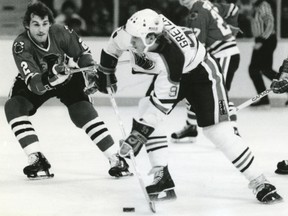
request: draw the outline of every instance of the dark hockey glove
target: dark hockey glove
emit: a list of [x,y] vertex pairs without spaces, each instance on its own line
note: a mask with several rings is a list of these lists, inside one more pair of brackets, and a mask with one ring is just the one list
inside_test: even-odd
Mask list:
[[280,76],[281,78],[283,73],[284,75],[283,76],[287,77],[288,71],[288,58],[286,59],[285,59],[279,69]]
[[145,53],[140,53],[142,54],[138,53],[132,52],[133,56],[134,56],[135,64],[142,68],[146,70],[150,70],[154,68],[155,67],[155,63],[151,60],[148,58],[147,57]]
[[[83,90],[86,95],[94,94],[99,88],[99,79],[97,74],[96,63],[95,64],[95,68],[96,69],[92,70],[85,71],[85,76],[88,83],[86,87],[83,89],[85,90]],[[91,64],[90,66],[92,66]]]
[[133,119],[133,123],[131,132],[127,138],[121,143],[120,144],[120,149],[119,153],[121,157],[129,157],[129,151],[130,153],[131,149],[136,157],[140,151],[142,147],[147,141],[149,136],[153,133],[154,129],[154,128],[146,124],[141,121],[140,122]]
[[117,79],[114,73],[110,73],[108,74],[103,72],[99,70],[98,70],[97,74],[98,76],[98,80],[99,86],[98,90],[103,93],[106,94],[108,94],[107,88],[111,88],[112,92],[115,93],[116,93],[117,89]]
[[52,89],[56,88],[65,84],[70,81],[71,76],[71,72],[70,74],[69,69],[64,62],[59,64],[54,64],[51,69],[49,68],[47,72],[42,75],[42,82],[46,89]]
[[283,93],[288,92],[288,78],[281,78],[278,80],[273,80],[270,87],[274,93],[280,94]]
[[232,32],[232,35],[236,37],[239,32],[242,36],[243,35],[243,31],[238,27],[232,25],[228,25],[230,28]]
[[278,80],[273,80],[270,86],[274,93],[278,93],[276,94],[288,92],[288,59],[285,59],[279,69],[280,77]]

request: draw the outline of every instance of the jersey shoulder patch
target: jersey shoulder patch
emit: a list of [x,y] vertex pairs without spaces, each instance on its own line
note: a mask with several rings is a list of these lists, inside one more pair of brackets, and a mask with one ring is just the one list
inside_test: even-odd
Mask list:
[[24,32],[17,36],[18,37],[14,40],[13,44],[12,49],[13,54],[20,54],[24,52],[25,50],[29,49],[31,43],[29,39],[28,40],[27,32]]
[[24,50],[24,42],[22,41],[16,41],[15,43],[14,41],[13,47],[13,51],[15,54],[19,54],[23,52]]

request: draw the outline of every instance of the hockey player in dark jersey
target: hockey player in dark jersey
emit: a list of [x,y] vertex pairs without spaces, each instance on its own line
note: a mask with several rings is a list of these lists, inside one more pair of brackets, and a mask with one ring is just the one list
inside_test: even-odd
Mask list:
[[[25,14],[23,23],[26,30],[16,38],[13,44],[13,54],[19,73],[16,78],[14,83],[8,100],[5,105],[5,112],[7,120],[12,130],[24,151],[28,157],[29,165],[24,168],[24,174],[30,178],[53,177],[49,170],[51,166],[41,150],[37,134],[28,116],[34,115],[39,107],[50,98],[57,97],[67,108],[71,119],[75,126],[84,130],[84,131],[98,147],[108,159],[111,167],[109,171],[109,175],[118,177],[129,173],[126,161],[117,154],[117,148],[105,124],[98,115],[89,98],[83,91],[87,82],[84,73],[79,73],[72,76],[69,72],[71,66],[77,65],[81,67],[96,65],[89,49],[78,36],[74,31],[69,29],[65,26],[53,24],[54,20],[52,13],[49,8],[39,1],[38,3],[29,5]],[[45,175],[38,175],[43,171]]]
[[[270,87],[273,91],[273,92],[277,94],[288,93],[288,58],[286,58],[283,62],[279,69],[279,78],[278,80],[276,79],[273,80]],[[277,165],[277,170],[276,168],[275,173],[280,174],[284,174],[288,175],[288,160],[282,160],[284,161],[280,161]]]
[[[240,58],[240,52],[237,46],[235,37],[239,30],[238,25],[238,7],[234,4],[216,3],[212,4],[211,2],[204,0],[179,0],[180,4],[188,9],[189,13],[186,19],[186,25],[184,26],[191,28],[198,38],[205,46],[208,52],[215,56],[221,67],[225,82],[225,85],[228,91],[231,89],[231,84],[235,73],[239,66]],[[190,108],[190,104],[186,101],[187,114],[186,125],[181,130],[171,134],[171,141],[176,143],[181,142],[195,142],[198,133],[195,113]],[[231,100],[229,106],[230,117],[233,122],[235,133],[239,134],[236,121],[237,119],[235,106]]]
[[[125,51],[129,50],[131,55],[132,72],[157,75],[151,94],[147,97],[141,99],[139,103],[139,117],[134,119],[131,132],[123,142],[120,148],[120,155],[125,156],[132,150],[136,157],[144,144],[148,153],[154,174],[154,182],[146,187],[148,193],[151,197],[158,196],[160,192],[170,191],[175,186],[167,168],[167,140],[164,144],[165,132],[159,131],[159,126],[165,117],[170,114],[179,101],[187,99],[196,115],[198,125],[203,128],[203,134],[219,148],[228,159],[245,177],[249,182],[249,186],[253,191],[260,202],[265,203],[272,203],[282,200],[281,196],[277,193],[276,188],[269,182],[258,168],[253,153],[240,137],[235,134],[228,113],[228,99],[220,66],[215,58],[209,54],[190,29],[177,26],[164,16],[157,14],[154,10],[146,9],[134,13],[128,20],[125,26],[118,28],[112,35],[106,47],[102,51],[100,65],[94,79],[98,81],[101,80],[102,86],[95,86],[101,91],[107,94],[106,87],[114,88],[117,84],[115,72],[118,59]],[[166,150],[161,152],[159,149]]]

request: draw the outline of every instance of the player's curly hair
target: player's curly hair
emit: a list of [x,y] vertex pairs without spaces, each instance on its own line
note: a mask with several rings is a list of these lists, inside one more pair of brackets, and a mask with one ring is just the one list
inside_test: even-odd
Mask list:
[[26,27],[29,26],[31,19],[31,14],[37,15],[38,16],[42,18],[42,19],[46,16],[48,16],[49,21],[52,25],[55,21],[54,18],[53,13],[45,4],[39,1],[40,2],[32,3],[34,4],[29,4],[25,13],[23,20],[23,24],[24,28],[28,28]]

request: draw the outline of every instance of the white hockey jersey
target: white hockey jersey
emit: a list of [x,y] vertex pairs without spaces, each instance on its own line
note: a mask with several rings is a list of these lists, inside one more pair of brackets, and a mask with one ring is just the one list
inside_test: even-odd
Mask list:
[[[181,79],[183,73],[193,73],[193,71],[204,59],[206,55],[206,50],[203,44],[200,43],[194,34],[191,29],[181,27],[177,26],[165,17],[161,15],[164,25],[163,35],[159,36],[157,43],[159,44],[156,49],[145,53],[147,57],[155,63],[155,66],[150,70],[146,70],[136,65],[133,54],[131,54],[131,62],[133,70],[142,73],[154,75],[157,75],[154,85],[154,89],[150,96],[150,104],[152,107],[148,108],[150,115],[152,110],[157,113],[156,109],[167,115],[172,110],[175,105],[175,102],[178,96],[179,87]],[[114,32],[110,38],[107,46],[104,50],[106,53],[118,59],[125,51],[129,51],[131,53],[135,51],[130,43],[131,37],[125,30],[125,27],[120,27]],[[148,123],[149,121],[142,116]],[[154,123],[150,122],[153,126]]]

